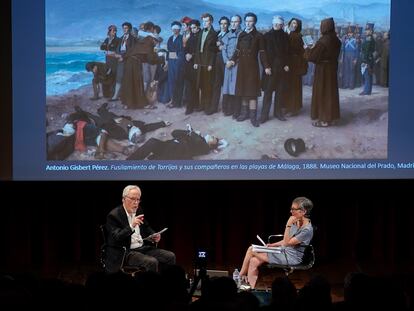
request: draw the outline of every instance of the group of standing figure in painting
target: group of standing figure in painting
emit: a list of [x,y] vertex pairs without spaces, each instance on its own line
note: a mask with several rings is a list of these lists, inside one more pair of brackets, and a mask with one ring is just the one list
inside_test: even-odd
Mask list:
[[[282,16],[275,16],[272,21],[272,28],[264,34],[256,30],[257,16],[253,13],[246,13],[243,20],[238,14],[228,18],[223,16],[219,20],[220,29],[216,32],[213,27],[213,15],[206,13],[201,16],[201,21],[187,17],[171,23],[172,34],[167,41],[166,49],[161,49],[160,27],[150,22],[144,23],[134,32],[131,24],[126,22],[122,25],[123,35],[119,39],[116,35],[116,27],[112,24],[108,29],[108,37],[101,47],[106,53],[106,68],[86,68],[94,73],[94,99],[99,97],[99,82],[104,86],[105,77],[110,76],[113,80],[107,80],[104,95],[115,100],[120,99],[125,107],[132,109],[148,107],[155,108],[148,100],[146,93],[149,87],[155,84],[157,88],[157,101],[171,108],[186,106],[185,114],[203,110],[207,116],[219,111],[220,101],[223,114],[239,121],[249,120],[255,128],[268,121],[272,104],[274,117],[283,122],[300,113],[302,106],[302,85],[312,83],[311,118],[315,127],[331,126],[340,116],[338,87],[353,88],[358,85],[358,71],[363,78],[363,90],[360,95],[371,95],[374,74],[377,82],[388,86],[388,44],[384,38],[380,59],[376,47],[372,24],[367,24],[365,38],[355,36],[355,27],[348,27],[348,33],[342,37],[336,30],[334,20],[330,18],[322,20],[316,43],[305,43],[302,36],[302,21],[294,17],[286,24]],[[263,93],[263,104],[259,112],[258,99]]]
[[[162,41],[158,35],[161,30],[159,26],[154,25],[151,21],[140,25],[141,33],[137,29],[132,27],[132,23],[126,22],[122,24],[123,35],[119,39],[117,36],[117,28],[114,24],[108,27],[108,35],[100,48],[106,52],[106,63],[108,71],[114,79],[114,83],[110,89],[111,100],[115,101],[120,100],[125,107],[132,109],[142,108],[148,105],[148,101],[145,95],[145,88],[148,87],[148,79],[145,75],[154,75],[157,65],[164,63],[164,58],[157,54],[155,48]],[[99,87],[94,88],[94,96],[92,99],[99,99]]]
[[367,23],[364,34],[362,34],[362,28],[355,25],[351,25],[346,28],[338,28],[337,32],[342,44],[342,48],[339,60],[340,64],[338,81],[340,88],[353,89],[362,85],[364,87],[359,95],[370,95],[372,92],[372,85],[376,84],[384,87],[388,87],[389,63],[389,32],[374,32],[374,23]]
[[[344,89],[351,89],[362,87],[365,81],[368,89],[373,85],[377,85],[388,88],[390,31],[374,31],[374,23],[367,23],[365,29],[357,25],[349,25],[345,27],[336,26],[336,33],[342,44],[339,60],[338,69],[338,87]],[[312,85],[313,81],[314,67],[314,63],[309,63],[309,69],[307,73],[303,78],[304,85]],[[317,37],[319,32],[314,29],[305,29],[302,35],[307,36]],[[366,73],[360,69],[362,64],[365,69],[364,63],[370,65],[371,69]],[[364,87],[359,95],[370,95],[369,92],[364,92]],[[368,78],[364,80],[364,74]]]

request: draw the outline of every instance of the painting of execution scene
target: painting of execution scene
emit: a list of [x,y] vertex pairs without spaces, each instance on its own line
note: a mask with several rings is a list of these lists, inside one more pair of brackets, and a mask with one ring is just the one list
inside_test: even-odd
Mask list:
[[100,0],[46,0],[46,140],[47,160],[198,160],[325,159],[387,159],[388,143],[390,16],[391,0],[294,0],[278,1],[200,0],[152,1],[122,0],[118,1]]

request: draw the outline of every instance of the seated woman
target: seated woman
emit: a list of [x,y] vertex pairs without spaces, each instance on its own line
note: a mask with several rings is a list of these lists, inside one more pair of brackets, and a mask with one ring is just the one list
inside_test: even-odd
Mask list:
[[291,215],[286,224],[283,239],[275,243],[267,244],[267,246],[274,247],[279,247],[280,245],[282,251],[279,253],[264,253],[254,252],[250,246],[246,253],[240,273],[242,281],[248,282],[251,288],[255,288],[256,283],[258,276],[258,267],[265,263],[288,265],[295,265],[301,263],[305,248],[311,242],[313,235],[313,228],[309,218],[310,212],[313,207],[313,203],[308,199],[304,197],[298,197],[293,200],[290,211]]

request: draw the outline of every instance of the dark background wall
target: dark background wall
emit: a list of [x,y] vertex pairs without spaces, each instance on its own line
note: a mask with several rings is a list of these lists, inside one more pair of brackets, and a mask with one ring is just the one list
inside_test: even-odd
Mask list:
[[[106,214],[120,202],[122,190],[128,184],[135,183],[141,186],[146,217],[156,230],[168,226],[160,246],[173,250],[177,255],[178,263],[190,270],[197,247],[208,247],[210,254],[209,267],[229,270],[240,266],[246,248],[252,243],[257,243],[256,234],[266,237],[270,233],[281,232],[288,217],[291,200],[297,196],[308,196],[315,204],[312,220],[317,229],[314,240],[317,256],[316,266],[327,266],[332,271],[342,266],[382,273],[414,273],[414,182],[409,180],[361,180],[327,181],[316,180],[311,181],[237,181],[137,182],[100,181],[70,182],[0,182],[1,208],[0,244],[2,248],[0,259],[0,272],[15,272],[36,271],[43,275],[57,276],[63,270],[75,270],[85,267],[90,270],[99,269],[99,250],[101,242],[98,226],[105,222]],[[11,49],[1,49],[2,61],[1,79],[0,132],[0,179],[10,178],[12,172],[11,141]],[[10,0],[2,2],[1,25],[10,40]]]
[[99,248],[102,243],[98,227],[103,223],[108,212],[120,203],[123,187],[129,184],[138,184],[142,190],[142,204],[147,219],[155,230],[168,227],[159,246],[175,251],[179,264],[191,270],[195,252],[198,247],[206,247],[210,252],[209,267],[230,270],[240,266],[246,248],[252,243],[257,243],[256,233],[265,238],[268,234],[281,232],[288,218],[291,201],[298,196],[308,196],[315,204],[311,221],[317,226],[314,241],[319,265],[345,264],[352,267],[378,269],[378,273],[400,273],[413,272],[414,252],[414,217],[413,182],[408,180],[376,181],[326,181],[316,180],[312,181],[245,181],[109,182],[1,182],[0,187],[3,202],[2,207],[2,223],[0,235],[6,251],[0,258],[1,269],[5,271],[38,271],[46,275],[56,275],[60,270],[86,266],[93,270],[99,268]]

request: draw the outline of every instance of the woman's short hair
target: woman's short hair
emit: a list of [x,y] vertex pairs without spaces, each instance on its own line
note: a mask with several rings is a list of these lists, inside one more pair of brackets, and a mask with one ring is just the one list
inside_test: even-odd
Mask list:
[[293,202],[294,203],[298,204],[298,207],[305,212],[305,216],[310,216],[310,213],[313,208],[313,204],[311,200],[305,197],[298,197],[294,199]]

